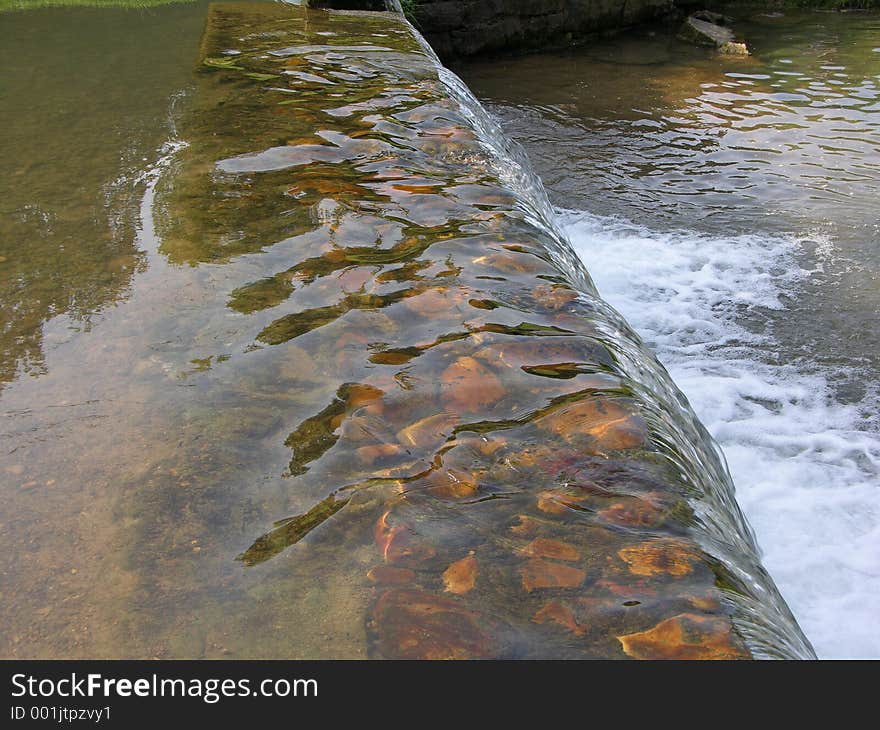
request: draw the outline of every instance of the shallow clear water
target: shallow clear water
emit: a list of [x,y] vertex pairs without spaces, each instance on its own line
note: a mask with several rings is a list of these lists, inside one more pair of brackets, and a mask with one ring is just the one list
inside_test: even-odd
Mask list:
[[468,65],[458,71],[513,137],[524,145],[601,294],[622,312],[658,354],[703,421],[723,447],[737,486],[737,496],[755,530],[768,568],[821,657],[879,657],[880,643],[876,606],[880,596],[880,446],[877,417],[880,376],[880,78],[880,17],[872,13],[790,13],[743,18],[739,25],[753,53],[750,58],[724,58],[682,45],[665,32],[636,34],[567,53]]

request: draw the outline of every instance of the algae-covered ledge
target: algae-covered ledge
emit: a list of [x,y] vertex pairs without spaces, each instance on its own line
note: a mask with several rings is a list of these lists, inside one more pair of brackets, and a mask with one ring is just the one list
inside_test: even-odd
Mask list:
[[[550,217],[540,188],[479,107],[429,53],[401,17],[385,13],[341,13],[245,3],[212,5],[203,44],[193,108],[179,128],[188,145],[158,192],[164,255],[178,264],[237,264],[229,285],[228,307],[252,332],[252,344],[230,359],[218,357],[211,373],[256,368],[279,374],[276,401],[262,401],[289,428],[280,494],[256,508],[247,522],[264,528],[237,537],[232,525],[216,525],[236,572],[223,574],[246,594],[282,602],[295,617],[291,646],[317,632],[334,602],[347,608],[335,614],[342,655],[407,658],[544,657],[725,658],[809,656],[812,652],[757,558],[755,545],[734,501],[728,476],[704,431],[660,366],[616,313],[600,300]],[[307,585],[292,576],[316,576]]]

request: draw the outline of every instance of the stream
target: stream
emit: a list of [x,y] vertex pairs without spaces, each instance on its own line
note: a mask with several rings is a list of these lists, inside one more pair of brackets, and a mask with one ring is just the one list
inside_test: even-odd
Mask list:
[[[474,63],[443,70],[398,21],[296,16],[276,4],[215,6],[202,1],[137,9],[64,7],[0,13],[0,263],[0,599],[6,626],[0,648],[3,657],[279,657],[604,656],[669,650],[665,632],[694,631],[715,656],[812,656],[773,582],[821,657],[880,657],[875,607],[880,595],[879,287],[880,17],[858,13],[755,16],[742,23],[753,56],[722,59],[678,43],[665,31],[640,31],[564,53]],[[724,452],[741,506],[763,551],[763,570],[717,451],[656,361],[592,284],[658,356]],[[586,588],[575,609],[545,602],[543,588]],[[453,648],[419,643],[427,619]]]

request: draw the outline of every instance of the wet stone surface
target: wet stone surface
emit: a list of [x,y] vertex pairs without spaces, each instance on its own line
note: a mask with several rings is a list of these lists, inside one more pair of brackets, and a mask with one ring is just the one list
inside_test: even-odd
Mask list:
[[[245,566],[262,566],[302,540],[346,562],[338,536],[364,556],[365,622],[369,656],[392,658],[565,657],[745,658],[752,652],[735,619],[738,599],[755,589],[725,565],[728,555],[707,553],[712,531],[694,511],[693,499],[712,500],[689,475],[708,468],[678,446],[694,438],[686,421],[632,380],[632,360],[648,357],[593,292],[575,290],[550,253],[561,244],[499,176],[499,161],[487,152],[468,118],[406,26],[389,16],[214,5],[203,45],[196,106],[181,132],[190,143],[159,201],[165,212],[162,249],[171,260],[195,265],[247,256],[254,275],[231,292],[228,307],[252,320],[254,351],[269,351],[269,361],[290,375],[277,386],[326,394],[314,411],[273,404],[301,417],[284,444],[291,450],[286,486],[292,511],[238,557]],[[739,555],[742,570],[760,575],[750,555]]]

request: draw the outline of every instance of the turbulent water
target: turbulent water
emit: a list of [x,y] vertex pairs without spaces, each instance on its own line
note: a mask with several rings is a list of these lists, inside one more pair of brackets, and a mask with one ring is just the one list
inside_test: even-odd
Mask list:
[[679,44],[661,33],[600,44],[569,54],[475,65],[461,70],[465,79],[503,121],[506,131],[524,145],[549,188],[564,226],[604,297],[617,307],[653,348],[723,449],[737,486],[737,497],[756,531],[766,564],[821,657],[879,657],[880,645],[876,608],[880,593],[880,447],[877,416],[880,357],[877,323],[880,312],[880,207],[880,18],[872,14],[806,14],[756,16],[740,23],[754,55],[747,59],[717,58]]

